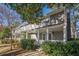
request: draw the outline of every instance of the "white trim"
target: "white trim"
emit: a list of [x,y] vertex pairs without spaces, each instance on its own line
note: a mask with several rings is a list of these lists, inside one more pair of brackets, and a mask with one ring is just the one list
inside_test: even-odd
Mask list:
[[46,29],[46,36],[47,42],[49,39],[49,31],[47,27]]
[[37,36],[37,41],[39,45],[39,34],[40,36],[39,31],[38,29]]

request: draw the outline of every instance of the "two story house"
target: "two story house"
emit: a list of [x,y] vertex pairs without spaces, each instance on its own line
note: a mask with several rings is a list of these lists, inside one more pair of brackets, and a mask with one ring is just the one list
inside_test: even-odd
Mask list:
[[[50,13],[42,19],[42,21],[38,24],[28,24],[22,27],[20,27],[20,29],[15,30],[14,33],[16,32],[15,36],[19,34],[23,34],[21,33],[24,32],[26,36],[26,38],[34,39],[39,43],[41,44],[42,42],[47,41],[58,41],[65,42],[70,38],[75,36],[73,35],[75,35],[73,30],[72,30],[74,26],[71,26],[71,22],[72,21],[68,20],[68,16],[66,10],[64,9],[58,9],[60,10],[55,10],[55,12],[52,12]],[[17,34],[17,31],[21,31],[19,32]]]

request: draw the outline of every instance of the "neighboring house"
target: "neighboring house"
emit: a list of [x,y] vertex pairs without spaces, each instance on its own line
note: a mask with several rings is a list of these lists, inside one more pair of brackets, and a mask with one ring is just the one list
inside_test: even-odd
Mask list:
[[54,12],[49,13],[49,14],[42,19],[44,20],[40,22],[39,25],[35,24],[28,24],[21,26],[17,27],[14,31],[14,34],[16,35],[14,35],[17,39],[17,36],[21,38],[21,36],[19,36],[23,33],[21,32],[25,32],[26,36],[26,38],[28,38],[35,39],[38,43],[42,43],[44,41],[57,41],[66,42],[69,38],[74,37],[74,31],[70,28],[72,28],[74,27],[70,25],[71,23],[69,19],[68,21],[68,16],[66,11],[64,9],[60,9],[58,10],[57,10]]

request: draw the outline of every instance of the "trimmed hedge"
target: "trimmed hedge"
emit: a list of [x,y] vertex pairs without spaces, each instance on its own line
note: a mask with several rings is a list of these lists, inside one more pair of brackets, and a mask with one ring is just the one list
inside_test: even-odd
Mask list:
[[79,41],[69,41],[65,44],[61,42],[53,42],[47,41],[49,42],[43,42],[42,46],[41,44],[42,49],[46,54],[56,56],[78,56],[79,54]]
[[35,43],[35,40],[29,39],[23,39],[19,42],[21,42],[21,48],[29,50],[34,49],[36,48],[34,47],[36,47],[34,43]]

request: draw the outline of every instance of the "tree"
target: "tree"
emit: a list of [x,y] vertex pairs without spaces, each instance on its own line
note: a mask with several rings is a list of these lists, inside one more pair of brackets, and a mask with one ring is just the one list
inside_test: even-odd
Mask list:
[[11,9],[15,9],[21,16],[23,20],[28,22],[29,23],[38,23],[40,20],[36,18],[41,17],[43,16],[42,12],[42,8],[46,5],[44,4],[36,4],[38,3],[34,4],[32,3],[30,4],[8,4],[13,8]]
[[1,39],[8,38],[10,37],[11,33],[10,29],[7,27],[5,27],[0,33],[0,37]]
[[11,33],[10,28],[6,27],[3,29],[3,35],[6,39],[6,37],[10,37]]
[[3,39],[3,32],[0,32],[0,39]]

